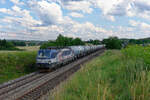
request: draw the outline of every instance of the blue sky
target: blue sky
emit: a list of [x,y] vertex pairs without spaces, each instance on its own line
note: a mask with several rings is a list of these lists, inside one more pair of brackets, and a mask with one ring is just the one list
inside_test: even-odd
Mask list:
[[60,34],[71,37],[79,37],[84,40],[93,39],[100,39],[106,38],[112,36],[116,36],[120,38],[143,38],[150,37],[150,2],[147,0],[0,0],[0,39],[10,39],[33,40],[51,40],[55,39]]

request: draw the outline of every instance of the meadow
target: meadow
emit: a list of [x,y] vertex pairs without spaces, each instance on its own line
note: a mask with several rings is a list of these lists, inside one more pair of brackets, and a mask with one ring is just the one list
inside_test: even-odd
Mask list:
[[39,50],[40,46],[18,46],[16,47],[22,50],[31,51],[35,51]]
[[139,46],[135,45],[137,46],[128,46],[127,48],[120,50],[110,50],[106,51],[103,55],[98,57],[90,62],[82,66],[81,70],[80,70],[71,77],[71,79],[66,82],[55,92],[54,93],[52,97],[56,100],[149,100],[150,94],[150,47],[145,47]]
[[30,51],[0,51],[0,83],[6,82],[6,81],[14,79],[29,73],[33,72],[37,70],[35,66],[36,60],[37,51],[36,50],[32,50]]

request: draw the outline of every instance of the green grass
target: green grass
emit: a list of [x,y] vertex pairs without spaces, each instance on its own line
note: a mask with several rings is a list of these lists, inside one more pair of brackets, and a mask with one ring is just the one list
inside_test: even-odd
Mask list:
[[36,51],[18,51],[14,52],[0,52],[0,83],[6,82],[6,81],[14,79],[24,75],[32,72],[36,70],[35,65],[36,55]]
[[150,47],[133,46],[129,46],[129,47],[120,51],[114,50],[109,50],[105,52],[102,56],[98,57],[87,64],[78,72],[73,76],[71,80],[70,80],[64,85],[56,92],[54,94],[54,99],[57,100],[149,100],[150,94],[150,74],[149,70],[150,66]]

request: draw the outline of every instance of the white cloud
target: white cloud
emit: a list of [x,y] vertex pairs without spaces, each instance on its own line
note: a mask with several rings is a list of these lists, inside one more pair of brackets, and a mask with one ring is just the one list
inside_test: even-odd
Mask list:
[[63,7],[63,8],[74,11],[82,11],[84,13],[90,13],[88,14],[92,13],[93,9],[90,7],[92,6],[90,2],[86,0],[61,0],[63,1],[60,0],[61,4]]
[[[22,33],[18,35],[20,36],[21,35],[26,35],[28,34],[30,30],[32,31],[30,28],[38,24],[41,24],[41,22],[37,20],[36,20],[30,15],[30,11],[26,10],[27,9],[22,9],[19,7],[15,5],[15,6],[12,7],[12,9],[8,9],[2,8],[1,7],[0,12],[8,14],[10,16],[5,16],[4,18],[0,18],[0,22],[2,23],[6,23],[3,25],[3,29],[8,30],[6,31],[19,32]],[[13,27],[16,26],[18,27]]]
[[131,26],[138,26],[139,24],[139,22],[132,20],[130,20],[129,23]]
[[129,22],[131,26],[140,28],[145,29],[149,29],[150,28],[150,24],[143,22],[132,20],[129,21]]
[[117,16],[121,17],[120,16],[138,17],[146,19],[148,19],[149,21],[150,17],[150,2],[147,0],[48,0],[52,2],[56,2],[60,4],[61,4],[62,7],[69,10],[76,11],[81,11],[85,13],[92,13],[93,9],[92,7],[100,8],[102,12],[104,18],[105,18],[111,21],[115,21],[115,17]]
[[[150,19],[150,2],[147,0],[90,0],[95,7],[97,7],[101,9],[103,14],[106,18],[111,20],[113,18],[111,17],[110,16],[113,16],[115,19],[115,16],[123,16],[136,17],[134,16],[146,19]],[[109,16],[110,17],[107,17],[105,16]]]
[[54,39],[60,34],[62,34],[66,36],[79,37],[83,39],[83,40],[94,39],[100,39],[105,38],[109,36],[111,32],[108,31],[100,27],[96,26],[89,22],[81,23],[74,21],[70,18],[66,16],[64,18],[64,22],[57,25],[43,26],[38,26],[40,27],[34,26],[27,27],[30,29],[28,30],[35,30],[33,31],[32,32],[33,36],[35,35],[39,35],[39,38],[42,40],[47,40]]
[[145,29],[149,29],[150,31],[150,24],[145,23],[141,23],[141,27]]
[[13,10],[19,12],[20,12],[21,9],[17,6],[16,5],[12,7]]
[[19,1],[21,0],[10,0],[11,2],[17,5],[23,5],[25,3],[21,2]]
[[132,17],[136,16],[140,18],[144,18],[145,19],[150,20],[150,2],[146,0],[137,0],[133,2],[132,3],[132,12],[133,16]]
[[89,22],[81,23],[74,21],[68,17],[65,17],[65,21],[66,19],[65,23],[61,24],[61,26],[63,30],[62,34],[66,35],[67,36],[79,37],[85,40],[92,39],[100,39],[108,37],[108,34],[111,33],[103,28],[96,26]]
[[133,6],[136,7],[137,10],[142,12],[145,11],[150,11],[150,2],[147,0],[134,0],[133,2]]
[[108,20],[112,21],[113,23],[115,21],[115,17],[110,15],[104,15],[104,17]]
[[134,28],[133,32],[137,32],[135,33],[135,37],[141,38],[148,37],[150,36],[150,24],[143,22],[132,20],[129,21],[129,22],[132,27]]
[[91,2],[96,8],[100,8],[104,17],[105,18],[112,21],[115,21],[115,16],[123,16],[127,15],[127,13],[130,9],[129,8],[130,2],[133,0],[91,0]]
[[[111,12],[109,11],[112,11],[115,7],[116,5],[117,7],[117,3],[118,5],[120,1],[123,1],[121,0],[96,0],[95,5],[102,9],[103,14],[105,15],[109,13]],[[93,2],[94,2],[94,1],[93,0]]]
[[0,12],[2,13],[11,14],[12,13],[10,9],[2,8],[0,8]]
[[1,8],[0,7],[0,12],[3,13],[13,16],[18,17],[28,17],[26,16],[30,17],[28,16],[33,17],[30,15],[30,11],[26,10],[27,9],[22,9],[19,7],[15,5],[14,6],[13,5],[11,9]]
[[68,14],[73,17],[80,18],[85,17],[81,14],[76,12],[71,12],[73,13]]
[[33,10],[39,17],[43,24],[43,25],[47,25],[58,24],[62,22],[63,20],[63,15],[61,9],[61,8],[58,4],[54,3],[50,3],[46,1],[41,1],[37,2],[31,6]]
[[134,17],[134,16],[146,19],[150,19],[150,2],[147,0],[87,0],[91,3],[89,4],[97,8],[100,8],[104,17],[105,18],[112,21],[115,21],[115,17],[117,16],[121,17],[119,16],[125,16]]

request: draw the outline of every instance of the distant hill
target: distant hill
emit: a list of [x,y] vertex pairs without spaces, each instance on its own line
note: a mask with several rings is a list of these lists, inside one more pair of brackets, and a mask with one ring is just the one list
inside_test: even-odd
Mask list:
[[150,38],[143,38],[141,39],[121,39],[121,41],[122,41],[124,45],[131,44],[141,44],[145,45],[146,44],[150,44]]
[[6,40],[10,42],[11,42],[16,46],[37,46],[41,45],[46,42],[48,41],[44,41],[30,40]]

